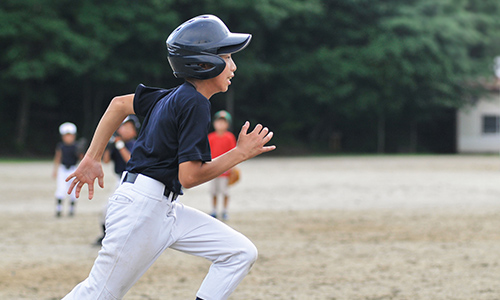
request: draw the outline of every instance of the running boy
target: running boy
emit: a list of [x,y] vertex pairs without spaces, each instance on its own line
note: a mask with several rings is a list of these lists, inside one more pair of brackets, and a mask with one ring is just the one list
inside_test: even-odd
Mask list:
[[244,49],[250,41],[252,35],[231,33],[220,19],[209,14],[192,19],[182,24],[170,34],[167,40],[168,59],[176,77],[185,78],[185,82],[178,87],[168,90],[139,85],[135,93],[114,98],[99,123],[88,151],[76,171],[66,179],[72,181],[70,191],[74,188],[78,197],[84,184],[88,185],[89,199],[93,198],[95,178],[103,188],[102,155],[108,140],[126,116],[132,114],[145,116],[142,127],[123,176],[122,183],[110,199],[106,220],[106,234],[96,260],[88,278],[74,288],[64,299],[122,299],[126,293],[162,253],[165,249],[170,248],[210,260],[212,264],[196,295],[198,299],[212,300],[227,299],[248,272],[257,257],[257,250],[248,238],[221,222],[202,212],[177,202],[177,196],[182,194],[182,187],[191,188],[214,178],[241,162],[268,151],[274,150],[276,146],[265,146],[274,134],[259,124],[249,133],[249,121],[242,126],[237,145],[234,149],[212,161],[207,135],[210,122],[210,99],[213,94],[227,91],[236,70],[231,54]]
[[[213,126],[214,128],[214,132],[209,133],[208,137],[211,150],[211,154],[213,159],[233,149],[236,145],[236,139],[233,133],[228,130],[232,119],[230,114],[224,110],[220,110],[214,116]],[[223,197],[223,202],[222,219],[227,221],[228,217],[229,192],[228,188],[229,176],[231,170],[228,170],[216,178],[210,181],[210,193],[212,197],[212,208],[211,216],[217,219],[217,204],[219,195]]]
[[[56,190],[55,194],[56,202],[56,217],[61,217],[62,213],[63,201],[68,195],[67,193],[70,183],[66,182],[65,179],[76,170],[76,164],[83,156],[79,151],[76,139],[77,128],[73,123],[65,122],[59,126],[59,131],[62,141],[57,144],[54,157],[54,163],[53,176],[56,180]],[[69,195],[70,201],[69,216],[73,216],[75,212],[75,208],[77,199],[74,192]]]

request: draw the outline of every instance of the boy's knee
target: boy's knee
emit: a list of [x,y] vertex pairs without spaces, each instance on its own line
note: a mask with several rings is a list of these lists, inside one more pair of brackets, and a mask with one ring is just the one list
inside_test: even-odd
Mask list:
[[253,243],[250,242],[246,248],[240,253],[241,258],[247,265],[251,266],[254,264],[258,257],[258,251],[256,247]]

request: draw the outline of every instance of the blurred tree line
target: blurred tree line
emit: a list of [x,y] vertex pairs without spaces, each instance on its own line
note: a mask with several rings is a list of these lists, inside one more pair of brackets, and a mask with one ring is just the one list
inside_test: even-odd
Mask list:
[[51,154],[59,137],[57,128],[62,122],[71,121],[78,125],[80,137],[90,139],[97,123],[113,96],[133,92],[138,83],[154,86],[171,87],[182,83],[173,77],[166,58],[165,40],[171,31],[182,22],[194,16],[208,13],[218,15],[233,32],[253,33],[253,40],[248,49],[233,56],[239,69],[228,93],[216,95],[212,102],[212,110],[226,109],[233,113],[235,134],[245,120],[264,123],[275,132],[274,141],[284,154],[295,151],[392,152],[454,152],[455,143],[455,111],[480,92],[473,83],[479,78],[491,76],[493,58],[500,53],[500,1],[495,0],[148,0],[1,0],[0,5],[0,98],[2,154]]

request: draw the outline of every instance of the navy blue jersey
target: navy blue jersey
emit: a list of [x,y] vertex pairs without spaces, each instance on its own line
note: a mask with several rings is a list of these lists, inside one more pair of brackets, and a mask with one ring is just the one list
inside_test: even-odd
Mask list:
[[[121,155],[119,150],[113,145],[115,144],[111,144],[109,148],[110,154],[110,158],[113,160],[115,173],[121,175],[126,169],[126,163],[123,159],[122,155]],[[125,142],[125,147],[131,152],[135,143],[135,139]]]
[[79,157],[79,152],[76,143],[70,144],[69,145],[64,143],[65,142],[60,142],[56,145],[57,149],[61,150],[62,155],[61,160],[61,164],[65,166],[68,170],[71,166],[75,166],[78,161]]
[[159,88],[147,87],[141,84],[136,89],[133,105],[136,114],[144,117],[140,133],[133,149],[130,160],[127,164],[127,171],[142,174],[155,179],[165,184],[168,189],[182,195],[182,187],[178,178],[179,164],[188,161],[200,161],[204,162],[212,160],[208,138],[208,134],[210,123],[210,101],[199,93],[192,84],[186,82],[175,88],[167,90]]

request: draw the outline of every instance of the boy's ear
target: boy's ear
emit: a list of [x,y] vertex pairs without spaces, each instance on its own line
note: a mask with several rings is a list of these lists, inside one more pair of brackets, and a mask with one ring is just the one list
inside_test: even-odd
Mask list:
[[213,67],[214,66],[204,63],[199,64],[200,67],[206,70],[207,70]]

